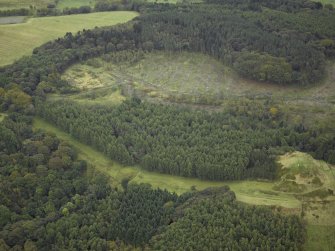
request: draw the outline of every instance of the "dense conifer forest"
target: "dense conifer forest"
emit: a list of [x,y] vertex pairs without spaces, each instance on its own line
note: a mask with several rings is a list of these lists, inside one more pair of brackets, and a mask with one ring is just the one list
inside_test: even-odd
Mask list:
[[[248,205],[237,201],[234,193],[228,187],[210,188],[203,191],[192,191],[179,195],[144,184],[135,184],[124,178],[119,186],[77,156],[76,151],[67,143],[48,133],[32,130],[33,115],[40,116],[121,164],[134,165],[152,171],[211,180],[276,179],[278,168],[274,159],[280,154],[294,149],[310,153],[316,158],[335,164],[335,134],[332,126],[308,126],[303,123],[292,124],[285,113],[276,110],[271,98],[231,101],[220,113],[142,101],[137,97],[129,97],[120,106],[85,106],[72,102],[52,102],[47,99],[50,93],[70,94],[79,91],[61,78],[61,74],[75,63],[112,52],[140,50],[146,52],[154,50],[200,52],[215,57],[245,78],[282,85],[305,86],[319,83],[324,78],[326,61],[335,57],[335,13],[333,9],[314,2],[300,0],[286,1],[209,0],[200,4],[158,4],[133,3],[126,6],[142,14],[134,20],[123,25],[86,30],[51,41],[34,50],[32,55],[0,69],[0,111],[5,114],[0,127],[0,250],[233,250],[302,250],[306,237],[305,224],[299,216],[279,214],[269,207]],[[112,4],[107,2],[98,5],[99,11],[112,10]]]
[[272,179],[276,177],[277,166],[275,162],[275,154],[293,149],[310,152],[319,158],[324,158],[330,162],[334,161],[333,149],[334,140],[333,136],[327,139],[326,135],[320,131],[308,131],[301,125],[294,127],[289,125],[284,116],[271,113],[271,104],[265,105],[262,101],[245,103],[245,106],[231,107],[225,112],[209,114],[205,112],[189,110],[171,106],[142,103],[137,97],[115,108],[108,108],[104,106],[87,107],[78,105],[74,102],[64,102],[64,101],[44,103],[37,105],[37,114],[66,131],[81,141],[94,146],[109,157],[126,165],[139,164],[147,170],[211,180],[237,180],[249,178],[265,178]]

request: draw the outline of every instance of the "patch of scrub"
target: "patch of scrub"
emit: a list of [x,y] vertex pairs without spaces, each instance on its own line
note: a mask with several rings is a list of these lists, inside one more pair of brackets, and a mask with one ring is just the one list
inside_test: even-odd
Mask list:
[[335,168],[323,161],[315,160],[311,155],[300,152],[294,152],[292,153],[287,153],[279,158],[279,163],[282,165],[280,173],[280,180],[274,185],[273,189],[277,191],[300,194],[306,197],[318,197],[323,199],[329,196],[333,196],[335,189]]

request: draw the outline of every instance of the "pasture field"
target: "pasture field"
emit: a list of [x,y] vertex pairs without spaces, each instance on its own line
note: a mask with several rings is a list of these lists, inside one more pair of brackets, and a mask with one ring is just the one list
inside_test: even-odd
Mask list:
[[83,6],[87,6],[94,7],[96,1],[94,0],[59,0],[58,4],[57,2],[57,7],[58,9],[73,8],[77,8]]
[[10,64],[23,56],[30,55],[35,47],[39,46],[48,41],[64,36],[66,32],[76,32],[81,30],[93,28],[97,26],[108,26],[129,21],[138,15],[136,12],[120,11],[118,12],[108,12],[84,14],[52,17],[34,18],[29,19],[26,23],[19,24],[5,25],[0,26],[0,66]]

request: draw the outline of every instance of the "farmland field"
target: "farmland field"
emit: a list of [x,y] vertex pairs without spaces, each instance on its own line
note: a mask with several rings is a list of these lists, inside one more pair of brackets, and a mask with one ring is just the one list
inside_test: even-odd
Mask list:
[[30,55],[33,49],[34,48],[50,40],[64,36],[66,32],[76,32],[84,29],[89,29],[98,26],[106,26],[126,22],[137,16],[136,12],[119,11],[121,12],[109,12],[85,14],[65,16],[34,18],[29,19],[26,23],[19,24],[5,25],[0,26],[0,66],[10,64],[23,56]]

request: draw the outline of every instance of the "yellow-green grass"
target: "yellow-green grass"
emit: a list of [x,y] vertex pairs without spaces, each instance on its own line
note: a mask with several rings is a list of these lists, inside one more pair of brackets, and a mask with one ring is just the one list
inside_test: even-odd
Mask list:
[[67,96],[55,94],[47,96],[49,100],[55,100],[62,99],[66,98],[81,104],[86,105],[102,104],[109,105],[115,105],[121,103],[127,98],[121,94],[120,86],[115,78],[103,70],[103,68],[97,68],[91,67],[87,65],[76,64],[68,69],[63,75],[63,79],[67,81],[71,85],[80,90],[80,93],[76,94],[67,95]]
[[49,3],[53,3],[53,1],[51,0],[0,0],[0,10],[6,9],[10,9],[29,8],[32,6],[38,8],[42,8],[47,7],[48,2]]
[[304,246],[304,250],[309,251],[331,251],[335,250],[335,225],[309,225],[311,224],[307,225],[307,240]]
[[105,156],[92,148],[79,142],[68,134],[39,118],[34,118],[34,129],[41,129],[53,133],[59,138],[68,142],[76,148],[79,153],[79,157],[89,162],[98,170],[111,176],[115,184],[119,184],[124,178],[130,178],[131,182],[142,183],[148,183],[157,189],[157,187],[181,194],[188,191],[193,187],[198,190],[202,190],[208,187],[214,187],[226,185],[229,185],[236,194],[238,200],[247,203],[261,205],[276,205],[288,208],[300,208],[301,204],[299,200],[296,199],[294,195],[281,192],[276,192],[272,190],[273,182],[261,181],[248,181],[222,182],[206,181],[193,178],[188,178],[164,174],[149,172],[137,167],[125,167],[109,159]]
[[[276,190],[292,193],[302,194],[306,197],[318,197],[320,191],[328,191],[328,189],[335,192],[335,171],[334,167],[330,165],[323,161],[316,160],[311,156],[305,153],[299,152],[294,152],[292,153],[288,153],[284,155],[279,158],[279,162],[283,165],[281,169],[280,180],[276,184],[274,188]],[[327,197],[327,193],[320,195]]]
[[10,64],[23,56],[32,54],[32,49],[50,40],[64,36],[66,32],[76,32],[83,29],[89,29],[98,26],[108,26],[129,21],[139,14],[135,12],[123,11],[117,12],[106,12],[85,14],[53,17],[33,18],[29,19],[26,23],[19,24],[5,25],[0,26],[0,66]]
[[328,4],[332,4],[334,7],[335,9],[335,0],[320,0],[319,3],[320,1],[323,5]]
[[7,114],[1,113],[0,114],[0,121],[1,123],[4,119],[6,115]]
[[59,0],[58,4],[57,2],[57,7],[58,9],[73,8],[77,8],[83,6],[89,6],[94,7],[96,1],[94,0]]

